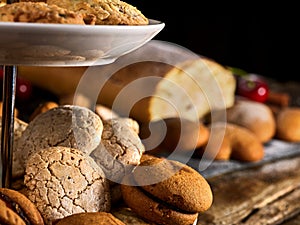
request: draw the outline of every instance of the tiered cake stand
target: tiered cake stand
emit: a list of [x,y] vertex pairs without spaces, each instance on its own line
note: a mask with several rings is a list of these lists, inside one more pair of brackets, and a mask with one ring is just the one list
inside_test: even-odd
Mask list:
[[74,66],[96,66],[108,64],[113,62],[121,56],[133,51],[145,44],[159,33],[164,28],[165,24],[159,21],[154,20],[150,20],[149,25],[130,26],[112,25],[87,26],[78,25],[56,24],[49,24],[0,22],[0,63],[4,68],[3,91],[2,126],[1,139],[1,151],[0,172],[1,182],[0,187],[11,187],[14,129],[15,88],[16,86],[17,68],[19,65],[26,66],[57,66],[61,67]]

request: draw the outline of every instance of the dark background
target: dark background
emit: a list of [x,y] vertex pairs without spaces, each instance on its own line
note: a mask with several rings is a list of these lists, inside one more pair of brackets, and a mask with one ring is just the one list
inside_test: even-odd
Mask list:
[[127,2],[135,6],[142,11],[143,14],[149,18],[162,21],[167,25],[154,39],[162,40],[176,43],[198,54],[209,57],[224,65],[241,68],[250,73],[254,73],[272,78],[281,81],[293,80],[300,81],[299,66],[299,42],[300,18],[297,9],[299,8],[291,4],[287,5],[282,2],[267,4],[265,1],[258,5],[253,2],[246,5],[247,1],[241,1],[241,5],[233,5],[223,4],[213,1],[208,4],[200,1],[190,1],[144,0],[128,0]]

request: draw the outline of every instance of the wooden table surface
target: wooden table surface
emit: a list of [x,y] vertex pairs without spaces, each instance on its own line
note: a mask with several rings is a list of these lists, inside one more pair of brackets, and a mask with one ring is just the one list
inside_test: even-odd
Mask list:
[[266,224],[271,225],[279,224],[286,225],[300,225],[300,156],[294,156],[292,157],[274,161],[259,166],[236,171],[207,178],[212,188],[214,196],[214,201],[212,207],[203,214],[199,216],[198,224],[204,225],[209,224],[231,225],[235,224],[244,225],[262,225]]

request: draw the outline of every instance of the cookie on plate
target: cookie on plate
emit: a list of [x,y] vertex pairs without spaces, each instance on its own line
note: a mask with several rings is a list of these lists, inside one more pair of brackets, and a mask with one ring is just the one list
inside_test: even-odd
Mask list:
[[95,16],[95,24],[98,25],[147,25],[149,22],[147,18],[137,8],[123,1],[117,0],[85,0],[87,1],[79,0],[47,0],[47,4],[54,4],[60,7],[65,8],[69,10],[82,13],[83,17],[86,18],[88,17],[87,21],[91,20],[91,16]]
[[4,188],[0,188],[0,224],[13,225],[25,225],[29,224],[34,225],[43,225],[44,223],[43,219],[40,213],[34,204],[22,193],[12,189]]
[[111,205],[109,185],[102,170],[90,157],[78,150],[66,147],[50,147],[34,153],[28,159],[26,166],[26,171],[24,181],[27,188],[27,197],[34,203],[41,213],[46,224],[51,224],[57,220],[76,213],[89,212],[97,212],[102,211],[107,213],[110,209]]
[[17,144],[14,156],[13,173],[13,177],[17,177],[23,175],[26,161],[30,154],[44,148],[56,146],[62,146],[76,148],[89,155],[100,143],[103,129],[103,125],[102,121],[98,115],[88,108],[74,105],[60,105],[36,116],[33,120],[29,122],[27,127],[20,138]]
[[49,5],[43,2],[17,2],[5,5],[0,8],[0,21],[7,22],[15,22],[38,23],[46,23],[67,24],[79,24],[84,25],[85,23],[83,17],[80,13],[73,12],[55,5]]

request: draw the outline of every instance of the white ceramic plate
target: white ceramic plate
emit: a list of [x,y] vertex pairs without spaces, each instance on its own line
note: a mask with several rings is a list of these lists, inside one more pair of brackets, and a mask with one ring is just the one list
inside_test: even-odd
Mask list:
[[128,25],[100,25],[94,26],[88,25],[84,26],[80,25],[56,24],[19,23],[9,22],[0,22],[0,64],[7,65],[55,66],[84,66],[108,64],[114,61],[119,57],[132,51],[138,48],[149,41],[155,36],[164,28],[165,24],[159,21],[154,20],[150,20],[149,25],[130,26]]

